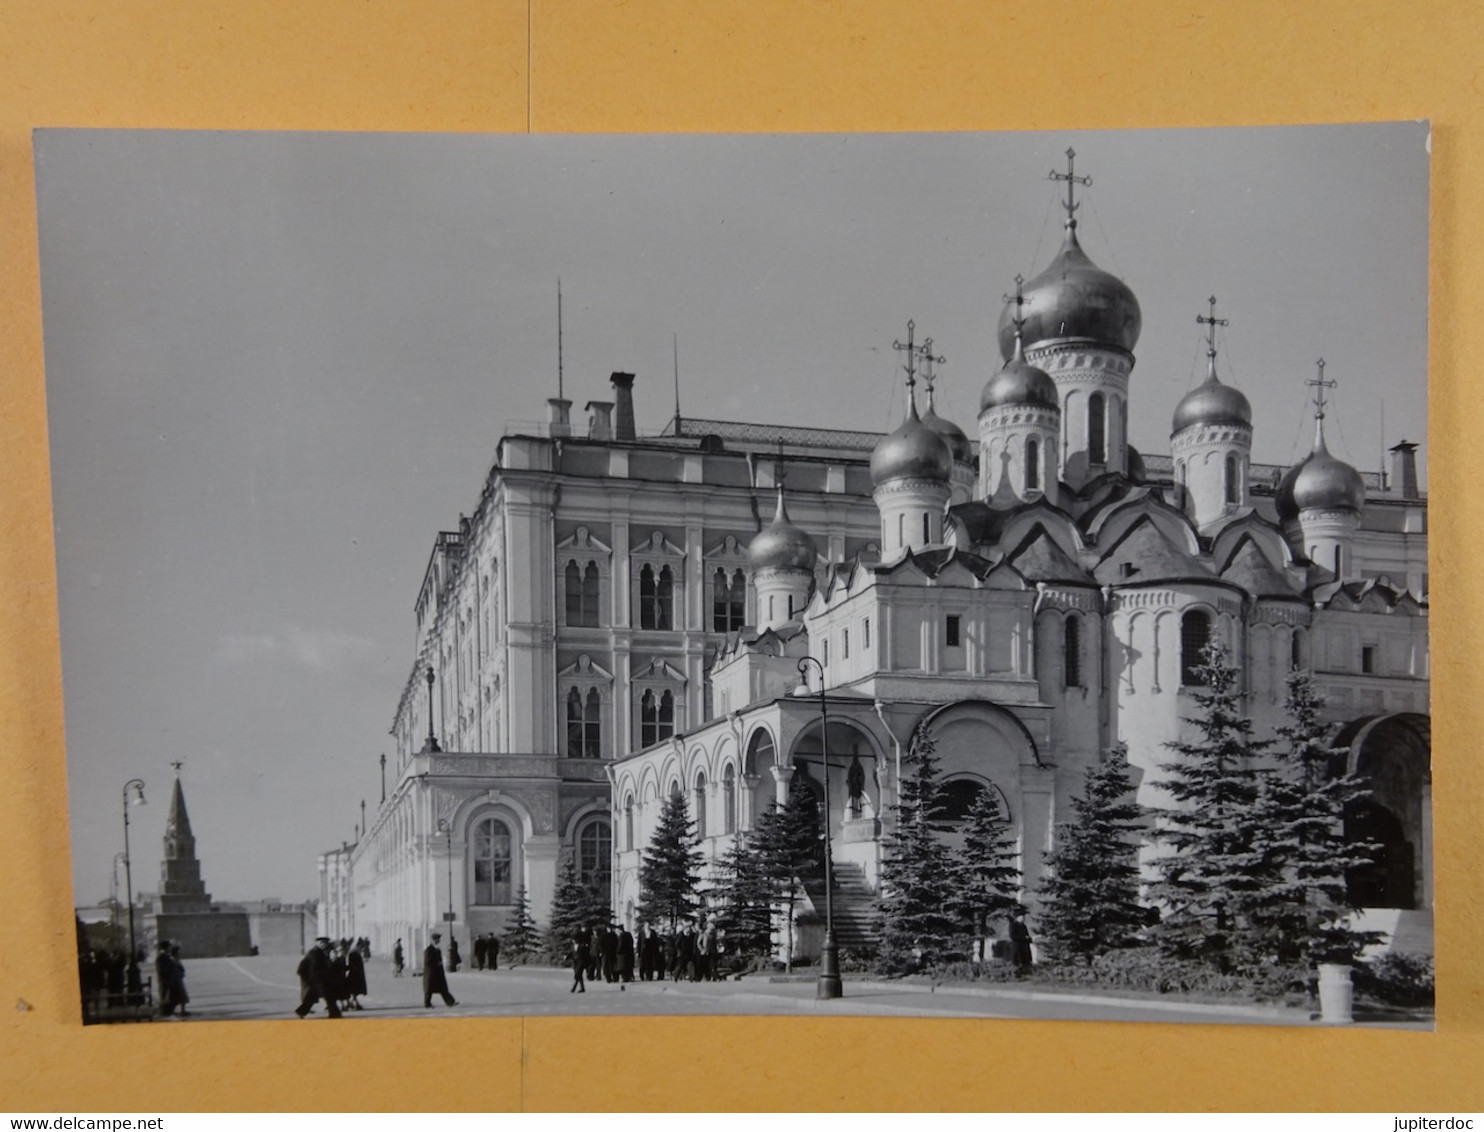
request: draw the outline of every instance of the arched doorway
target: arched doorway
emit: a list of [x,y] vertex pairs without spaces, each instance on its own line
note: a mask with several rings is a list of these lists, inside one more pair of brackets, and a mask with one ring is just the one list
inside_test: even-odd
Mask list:
[[1352,896],[1361,907],[1407,909],[1431,906],[1430,718],[1418,712],[1360,718],[1341,727],[1334,744],[1345,751],[1343,761],[1337,760],[1333,771],[1358,776],[1372,792],[1346,812],[1345,828],[1348,840],[1377,842],[1383,849],[1373,865],[1356,871],[1349,880]]
[[1349,900],[1358,907],[1375,908],[1416,909],[1415,847],[1408,839],[1400,819],[1385,807],[1367,799],[1347,809],[1344,825],[1346,840],[1351,843],[1373,843],[1381,847],[1371,864],[1352,870],[1346,877]]

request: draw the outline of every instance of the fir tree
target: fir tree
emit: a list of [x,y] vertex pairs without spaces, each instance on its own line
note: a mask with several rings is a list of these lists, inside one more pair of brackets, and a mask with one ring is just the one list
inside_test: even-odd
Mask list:
[[684,794],[676,793],[667,798],[662,808],[659,823],[641,860],[639,916],[645,922],[653,926],[664,925],[673,934],[680,922],[693,920],[700,905],[698,894],[703,855],[696,847],[695,827],[688,815]]
[[569,852],[564,854],[553,899],[550,923],[546,935],[546,949],[549,957],[559,962],[568,954],[573,937],[581,930],[606,927],[611,918],[607,898],[592,885],[579,876],[575,856]]
[[822,828],[817,800],[806,776],[797,770],[791,778],[786,804],[780,807],[774,802],[758,820],[754,841],[764,876],[771,890],[771,903],[781,906],[786,935],[785,941],[786,961],[791,966],[794,948],[793,926],[795,910],[808,882],[822,873]]
[[1323,704],[1307,674],[1294,673],[1289,676],[1285,706],[1288,720],[1278,731],[1277,766],[1263,777],[1256,818],[1261,844],[1273,878],[1252,911],[1252,928],[1258,948],[1279,963],[1305,964],[1352,961],[1364,947],[1380,938],[1378,934],[1355,931],[1348,926],[1355,909],[1349,898],[1346,874],[1373,862],[1378,845],[1347,843],[1344,831],[1344,811],[1370,795],[1360,779],[1331,775],[1337,753],[1327,742],[1328,727],[1319,717]]
[[724,932],[729,947],[745,957],[765,957],[772,953],[772,925],[774,886],[762,855],[754,845],[752,834],[737,834],[731,847],[718,863],[715,905],[717,927]]
[[975,796],[962,831],[962,845],[953,866],[953,910],[960,920],[961,929],[970,941],[986,938],[991,922],[1025,911],[1018,897],[1022,879],[1015,838],[1006,814],[992,790],[983,789]]
[[521,885],[518,889],[513,913],[503,941],[504,954],[522,962],[537,951],[540,945],[540,932],[531,914],[528,895],[525,886]]
[[1170,851],[1154,863],[1159,878],[1150,888],[1150,896],[1162,906],[1163,917],[1150,933],[1167,957],[1210,962],[1224,972],[1261,963],[1249,915],[1273,880],[1271,859],[1263,852],[1257,827],[1258,774],[1252,763],[1271,743],[1254,739],[1252,723],[1241,701],[1240,675],[1219,645],[1208,645],[1197,671],[1201,684],[1191,691],[1200,713],[1185,720],[1196,737],[1167,744],[1179,757],[1161,768],[1169,775],[1161,784],[1178,806],[1158,811],[1158,838]]
[[904,776],[899,787],[899,800],[893,808],[895,827],[885,842],[877,904],[881,925],[881,965],[888,970],[902,970],[918,965],[932,965],[963,956],[958,944],[961,923],[953,910],[952,856],[941,836],[947,830],[934,740],[925,725],[919,725],[912,738],[904,761]]
[[1058,827],[1057,847],[1046,859],[1047,873],[1040,886],[1041,910],[1037,923],[1043,948],[1054,962],[1078,961],[1089,964],[1104,952],[1136,943],[1147,918],[1138,898],[1140,874],[1137,859],[1138,840],[1143,828],[1144,808],[1132,799],[1126,748],[1120,743],[1101,763],[1086,770],[1082,796],[1071,800],[1073,820]]

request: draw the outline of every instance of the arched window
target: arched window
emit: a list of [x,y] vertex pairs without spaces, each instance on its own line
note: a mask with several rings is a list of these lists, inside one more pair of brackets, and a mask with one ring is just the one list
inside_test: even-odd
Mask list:
[[586,698],[583,723],[584,741],[584,753],[582,757],[598,758],[601,754],[601,727],[600,722],[601,700],[597,689],[591,689]]
[[922,518],[923,532],[922,539],[925,544],[930,542],[930,514],[925,512]]
[[666,690],[657,696],[654,689],[645,689],[640,700],[640,745],[644,749],[671,737],[675,734],[675,705],[673,692]]
[[1068,615],[1064,623],[1064,681],[1067,688],[1083,688],[1082,663],[1081,619],[1074,615]]
[[729,763],[724,770],[723,789],[724,808],[723,821],[723,832],[727,834],[735,833],[737,825],[736,788],[736,779],[735,768]]
[[512,903],[513,839],[510,828],[502,819],[491,817],[479,822],[475,829],[473,848],[474,887],[473,902],[478,905],[508,905]]
[[1300,631],[1295,630],[1291,638],[1291,652],[1290,663],[1292,671],[1298,672],[1303,669],[1302,643]]
[[1237,504],[1239,500],[1239,472],[1237,459],[1234,454],[1228,454],[1225,460],[1224,482],[1225,486],[1225,503],[1230,504]]
[[570,626],[582,625],[582,581],[580,568],[575,561],[569,561],[565,570],[565,604],[566,624]]
[[1095,464],[1106,464],[1105,397],[1100,393],[1093,393],[1088,402],[1088,434],[1089,462]]
[[626,798],[624,805],[625,835],[625,848],[629,851],[634,850],[635,840],[635,832],[634,815],[635,801],[631,792]]
[[595,628],[601,623],[600,614],[600,578],[597,564],[590,561],[584,572],[582,594],[582,625]]
[[675,732],[675,698],[672,691],[666,689],[660,697],[659,714],[659,738],[664,739],[672,737]]
[[1189,610],[1181,618],[1181,684],[1185,686],[1200,686],[1205,683],[1200,671],[1205,662],[1206,650],[1211,641],[1211,619],[1209,614],[1202,610]]
[[668,630],[673,628],[673,574],[670,566],[666,565],[661,568],[655,587],[654,629]]
[[696,837],[700,839],[707,836],[706,778],[703,772],[697,772],[694,789],[695,804],[694,809],[694,819],[696,826]]
[[585,824],[578,833],[577,844],[577,861],[579,878],[605,896],[610,886],[612,846],[611,828],[606,820],[596,819]]
[[640,608],[640,627],[644,629],[655,629],[656,591],[655,572],[651,565],[645,564],[640,571],[639,586]]
[[585,744],[583,701],[581,693],[577,688],[572,688],[567,698],[567,756],[575,758],[586,757]]
[[1040,448],[1039,442],[1035,438],[1031,438],[1026,441],[1025,458],[1025,489],[1030,490],[1038,490],[1040,486],[1039,468]]
[[713,630],[717,632],[732,632],[742,629],[745,618],[745,603],[746,581],[745,573],[739,568],[729,577],[725,569],[718,567],[713,577]]
[[905,544],[905,534],[904,529],[905,517],[904,513],[899,513],[898,518],[898,544]]

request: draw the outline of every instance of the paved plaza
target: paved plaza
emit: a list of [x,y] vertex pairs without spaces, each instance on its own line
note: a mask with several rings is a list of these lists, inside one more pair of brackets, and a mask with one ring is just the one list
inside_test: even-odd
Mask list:
[[[494,972],[462,970],[448,978],[458,1006],[424,1008],[419,977],[394,978],[387,961],[377,958],[367,965],[369,993],[363,999],[365,1011],[346,1013],[347,1022],[381,1018],[443,1016],[676,1015],[893,1016],[1012,1018],[1310,1025],[1307,1011],[1114,998],[1011,987],[932,988],[924,985],[847,979],[842,1000],[817,1001],[813,981],[771,982],[763,975],[717,983],[663,982],[617,984],[589,981],[586,994],[570,994],[570,971],[540,967],[504,968]],[[299,998],[296,956],[186,960],[186,980],[191,999],[189,1021],[292,1018]],[[308,1020],[327,1020],[321,1004]]]

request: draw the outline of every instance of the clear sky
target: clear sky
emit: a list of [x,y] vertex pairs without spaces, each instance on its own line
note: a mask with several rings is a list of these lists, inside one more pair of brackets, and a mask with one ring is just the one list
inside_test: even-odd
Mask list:
[[1416,440],[1426,476],[1427,127],[1419,122],[1378,125],[1060,134],[578,137],[39,131],[36,155],[76,900],[102,900],[122,841],[121,787],[133,775],[147,780],[150,805],[131,814],[136,888],[154,890],[174,760],[179,760],[208,889],[219,899],[306,898],[317,893],[316,854],[352,838],[363,798],[374,813],[389,725],[413,658],[413,604],[434,535],[472,509],[506,422],[540,420],[557,384],[556,287],[563,280],[566,394],[577,405],[607,397],[611,370],[635,372],[639,429],[659,430],[673,413],[672,335],[678,335],[683,413],[881,431],[898,421],[904,401],[891,344],[911,317],[943,356],[938,408],[973,436],[979,389],[1000,365],[994,336],[1003,294],[1045,267],[1061,239],[1061,188],[1045,179],[1073,145],[1086,188],[1078,233],[1090,257],[1133,287],[1144,313],[1130,389],[1130,439],[1141,451],[1166,453],[1174,403],[1205,375],[1204,336],[1194,319],[1218,296],[1220,373],[1253,401],[1255,461],[1288,464],[1309,450],[1308,380],[1322,354],[1338,384],[1328,422],[1330,449],[1366,471],[1379,466],[1383,441]]

